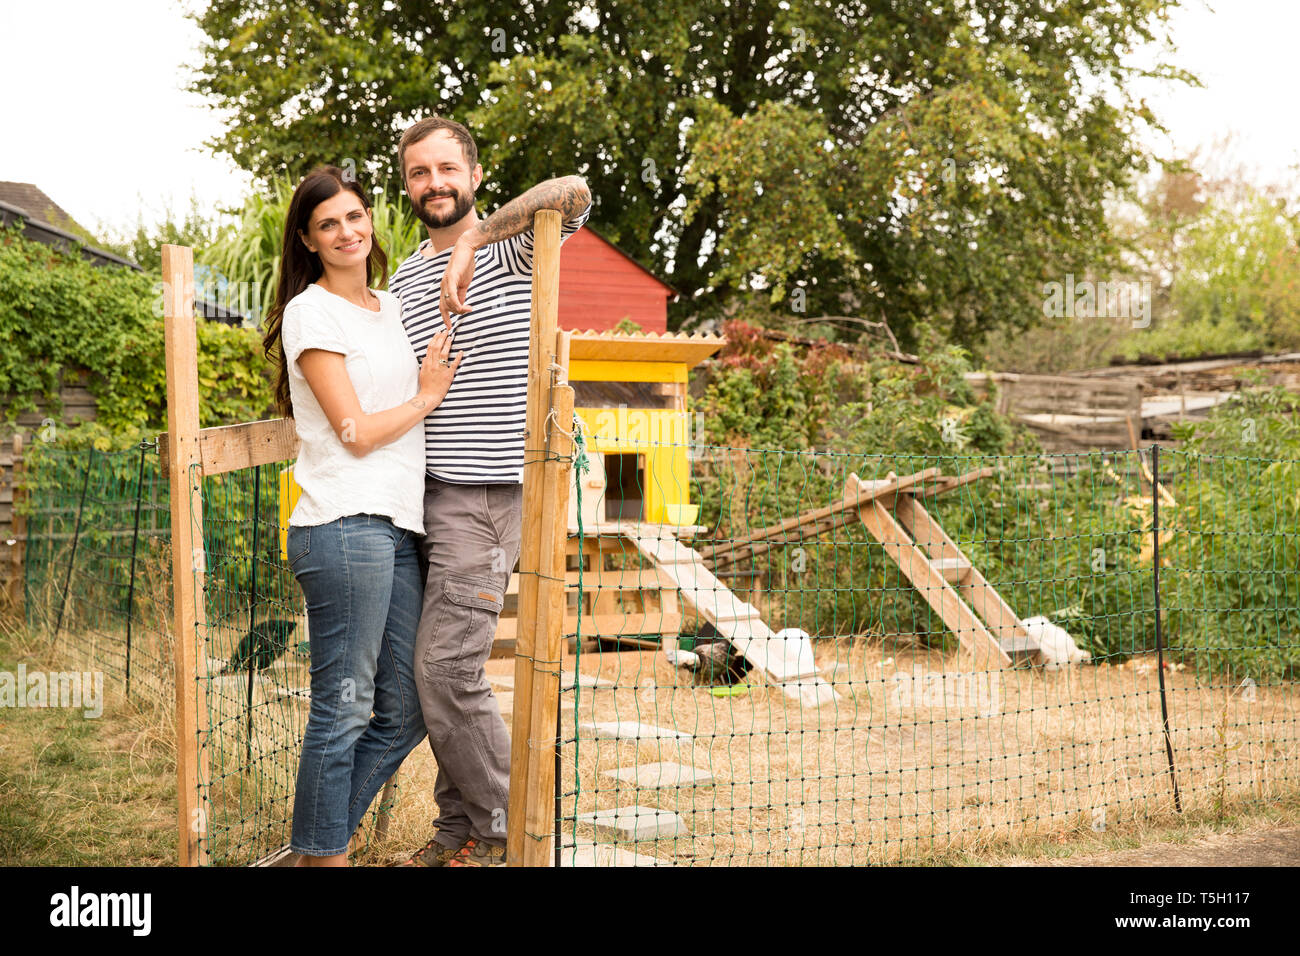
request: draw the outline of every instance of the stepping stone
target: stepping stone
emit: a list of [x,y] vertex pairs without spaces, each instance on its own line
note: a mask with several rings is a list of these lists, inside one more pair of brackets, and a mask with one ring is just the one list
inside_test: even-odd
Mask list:
[[611,777],[640,788],[651,789],[673,787],[704,786],[713,783],[715,778],[710,772],[693,766],[667,762],[657,762],[601,772],[603,776]]
[[587,723],[579,725],[579,731],[588,733],[599,739],[632,740],[647,740],[674,739],[684,741],[692,740],[691,735],[666,728],[634,722],[615,721],[611,722]]
[[[571,843],[563,845],[561,852],[561,867],[626,867],[649,866],[670,866],[675,865],[647,855],[638,854],[620,847],[579,840],[576,845]],[[553,856],[548,864],[554,866]]]
[[577,815],[577,821],[592,824],[598,838],[633,841],[657,840],[689,835],[689,830],[684,820],[674,812],[643,806],[632,806]]
[[[581,688],[612,688],[616,686],[614,681],[585,674],[577,674],[577,686]],[[562,671],[561,689],[568,690],[574,688],[575,673],[570,671]]]

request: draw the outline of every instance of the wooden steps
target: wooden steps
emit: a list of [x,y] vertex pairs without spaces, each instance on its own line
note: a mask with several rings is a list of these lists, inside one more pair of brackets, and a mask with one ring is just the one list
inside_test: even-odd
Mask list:
[[[1009,666],[1016,661],[1034,657],[1039,644],[1024,628],[1019,618],[918,500],[918,496],[902,490],[862,501],[863,491],[879,487],[881,482],[865,482],[851,474],[844,492],[845,502],[851,502],[865,525],[958,640],[976,670]],[[942,484],[945,491],[985,475],[990,470],[981,469]]]

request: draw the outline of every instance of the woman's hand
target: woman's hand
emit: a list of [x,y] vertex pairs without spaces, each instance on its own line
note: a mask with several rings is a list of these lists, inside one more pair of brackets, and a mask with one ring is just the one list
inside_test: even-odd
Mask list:
[[451,332],[444,330],[434,335],[428,347],[425,358],[420,369],[418,397],[428,401],[430,411],[439,405],[446,395],[463,357],[463,350],[458,352],[454,360],[450,360]]

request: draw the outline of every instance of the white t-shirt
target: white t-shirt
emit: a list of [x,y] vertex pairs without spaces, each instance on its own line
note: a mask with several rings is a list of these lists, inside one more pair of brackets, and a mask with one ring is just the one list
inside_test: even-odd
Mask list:
[[371,514],[388,516],[397,527],[423,534],[423,500],[425,483],[423,422],[418,422],[400,437],[360,458],[349,452],[335,432],[300,369],[297,361],[304,350],[314,348],[341,353],[363,413],[372,414],[407,402],[417,394],[419,367],[401,321],[401,305],[394,295],[376,290],[382,308],[377,313],[361,308],[313,283],[288,303],[283,314],[281,339],[288,366],[296,431],[301,445],[293,476],[303,492],[290,517],[290,526],[316,526],[350,515]]

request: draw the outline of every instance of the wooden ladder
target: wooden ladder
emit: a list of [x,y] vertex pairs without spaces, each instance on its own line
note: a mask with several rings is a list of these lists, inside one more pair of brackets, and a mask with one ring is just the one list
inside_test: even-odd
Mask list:
[[911,492],[891,489],[882,495],[871,494],[875,489],[896,484],[900,479],[869,482],[852,473],[845,487],[844,500],[854,504],[863,523],[958,639],[976,670],[1010,666],[1014,659],[1028,658],[1038,650],[1037,642],[1026,631],[1019,618]]

